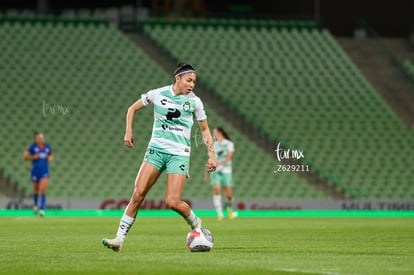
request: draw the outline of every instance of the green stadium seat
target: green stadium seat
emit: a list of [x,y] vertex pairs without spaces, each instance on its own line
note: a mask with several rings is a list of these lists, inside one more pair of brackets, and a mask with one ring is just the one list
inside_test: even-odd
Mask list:
[[[410,184],[413,179],[402,179],[397,176],[405,173],[407,166],[414,167],[413,159],[399,161],[400,157],[414,145],[414,131],[407,129],[385,102],[363,76],[327,30],[318,30],[305,23],[280,22],[275,24],[266,23],[259,21],[244,22],[235,27],[236,22],[218,20],[210,23],[216,27],[195,24],[188,28],[160,28],[154,33],[150,25],[146,25],[146,33],[160,45],[164,46],[175,59],[189,59],[206,67],[198,75],[225,102],[230,105],[273,138],[288,140],[290,144],[307,152],[307,157],[317,164],[319,173],[337,175],[334,183],[352,195],[373,198],[396,198],[399,191],[397,187],[403,182]],[[197,43],[214,47],[215,51],[203,50],[203,55],[187,53],[180,50],[193,36],[197,36]],[[300,196],[316,197],[300,189],[297,194],[291,190],[282,193],[287,197]],[[387,152],[392,144],[399,144],[392,148],[392,152],[398,152],[396,158],[391,158]],[[181,41],[171,40],[172,36],[182,37]],[[244,86],[259,88],[242,90]],[[262,79],[257,76],[258,72],[266,77]],[[389,189],[374,187],[388,185]],[[382,172],[385,167],[390,168]]]

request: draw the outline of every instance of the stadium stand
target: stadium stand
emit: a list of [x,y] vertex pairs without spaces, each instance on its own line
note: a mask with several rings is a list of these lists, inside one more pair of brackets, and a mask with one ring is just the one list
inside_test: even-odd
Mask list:
[[404,68],[407,74],[414,80],[414,65],[412,61],[411,63],[411,61],[407,59],[408,60],[404,60],[403,65]]
[[[22,160],[23,151],[32,141],[32,132],[38,130],[44,132],[47,142],[52,145],[55,158],[51,166],[51,181],[48,191],[50,198],[128,198],[132,190],[134,179],[151,133],[152,110],[148,108],[141,111],[135,123],[135,151],[123,146],[124,122],[127,107],[138,98],[141,93],[153,88],[170,84],[173,79],[120,32],[101,20],[62,20],[55,18],[9,18],[0,18],[0,88],[1,92],[0,109],[2,113],[0,119],[2,140],[0,166],[6,168],[18,182],[30,192],[29,163]],[[211,127],[222,125],[233,135],[236,145],[235,166],[236,197],[241,198],[304,198],[325,199],[323,193],[296,174],[290,173],[275,174],[276,160],[269,153],[262,150],[214,112],[213,108],[206,106]],[[182,196],[189,198],[211,198],[211,189],[203,181],[206,152],[196,131],[194,131],[191,177]],[[153,187],[148,198],[163,198],[165,192],[165,178]],[[206,59],[203,63],[197,61],[202,76],[213,77],[207,73],[217,62],[209,64]],[[212,81],[212,85],[222,85],[221,81]],[[157,28],[162,34],[163,28]],[[232,70],[237,69],[236,63]]]
[[306,159],[313,168],[339,188],[345,190],[350,198],[401,199],[413,200],[414,196],[414,174],[412,173],[414,165],[414,131],[405,125],[353,64],[328,31],[318,29],[311,25],[305,27],[272,23],[262,24],[243,22],[239,25],[233,21],[217,21],[188,22],[151,19],[139,23],[143,33],[152,39],[175,59],[192,60],[195,66],[201,68],[198,75],[225,102],[267,133],[272,140],[280,140],[290,148],[299,148],[304,150]]

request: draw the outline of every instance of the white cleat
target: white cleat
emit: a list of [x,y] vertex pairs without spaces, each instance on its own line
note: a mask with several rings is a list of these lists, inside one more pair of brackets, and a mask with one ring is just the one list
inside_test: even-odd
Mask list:
[[40,217],[44,217],[45,215],[45,214],[44,210],[40,210],[39,213],[39,214]]
[[102,242],[104,246],[111,249],[116,252],[118,252],[122,249],[123,243],[122,241],[117,238],[113,238],[115,239],[103,239]]
[[39,210],[37,206],[33,206],[33,213],[36,217],[37,215]]
[[196,221],[195,225],[192,225],[191,228],[193,229],[202,228],[202,221],[201,219],[197,217],[196,219],[198,220]]

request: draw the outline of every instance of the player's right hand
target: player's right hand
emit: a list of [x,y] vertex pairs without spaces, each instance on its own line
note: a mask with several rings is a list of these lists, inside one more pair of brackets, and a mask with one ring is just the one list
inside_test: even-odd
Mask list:
[[214,172],[216,169],[216,162],[214,158],[209,158],[206,165],[208,173],[209,172]]
[[134,148],[134,139],[132,133],[129,133],[127,131],[124,137],[124,145],[125,145],[130,148]]
[[40,154],[38,153],[32,156],[32,160],[38,160],[40,158]]

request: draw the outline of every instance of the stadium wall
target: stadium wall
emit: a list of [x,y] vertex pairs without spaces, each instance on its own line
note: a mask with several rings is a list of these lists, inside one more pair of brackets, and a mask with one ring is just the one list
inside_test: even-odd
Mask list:
[[[341,210],[345,211],[354,210],[377,211],[414,211],[414,201],[376,200],[326,200],[322,201],[314,200],[252,200],[246,199],[235,202],[237,209],[242,210]],[[47,209],[59,210],[92,209],[109,210],[124,209],[128,203],[128,199],[114,199],[110,198],[108,199],[52,199],[48,200]],[[26,199],[22,200],[14,199],[9,199],[0,199],[0,209],[17,210],[32,209],[32,199]],[[164,199],[148,199],[142,204],[141,209],[155,210],[160,209],[167,209]],[[214,209],[211,200],[185,200],[191,205],[193,209],[205,210],[206,209]]]

